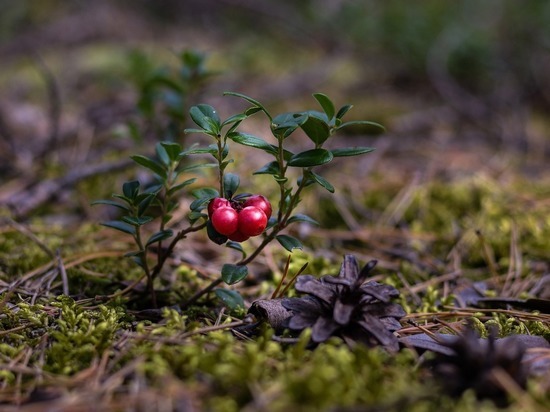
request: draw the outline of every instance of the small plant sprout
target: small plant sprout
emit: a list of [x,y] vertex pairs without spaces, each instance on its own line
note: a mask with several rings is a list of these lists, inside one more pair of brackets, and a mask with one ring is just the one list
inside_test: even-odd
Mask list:
[[[338,110],[326,95],[319,93],[312,95],[324,111],[310,110],[273,115],[258,101],[241,93],[228,92],[224,95],[242,98],[251,105],[247,109],[222,121],[216,109],[209,105],[201,104],[191,107],[189,115],[198,128],[186,129],[185,133],[200,133],[211,136],[213,143],[204,147],[193,146],[185,150],[175,142],[162,142],[157,144],[155,157],[136,155],[131,159],[154,174],[156,183],[141,190],[138,180],[123,184],[123,193],[112,195],[117,200],[101,200],[93,203],[115,206],[124,212],[120,219],[102,224],[132,236],[137,248],[127,255],[143,268],[152,302],[156,305],[153,282],[176,245],[190,233],[206,229],[211,240],[242,252],[242,258],[239,262],[223,264],[220,276],[205,288],[196,292],[184,305],[189,305],[205,294],[214,291],[229,307],[242,305],[242,300],[236,291],[215,288],[222,283],[236,284],[248,275],[247,265],[257,257],[268,244],[275,240],[288,251],[303,247],[298,239],[282,232],[291,224],[301,222],[316,224],[315,220],[305,214],[295,212],[305,188],[312,185],[319,185],[333,194],[335,189],[330,182],[315,171],[316,167],[329,163],[335,158],[361,155],[375,150],[370,147],[345,147],[329,150],[322,146],[339,130],[352,125],[363,125],[383,129],[381,125],[368,121],[343,122],[342,118],[353,107],[347,104]],[[257,175],[272,175],[279,197],[272,202],[263,194],[238,193],[240,182],[239,174],[227,172],[227,168],[234,162],[230,155],[230,142],[232,151],[243,145],[272,155],[272,160],[252,174]],[[181,176],[201,167],[214,167],[217,171],[218,188],[204,187],[190,191],[193,198],[188,216],[189,225],[175,234],[170,224],[173,212],[183,189],[195,182],[195,178],[183,180]],[[255,113],[263,114],[269,123],[272,137],[267,139],[238,131],[240,124]],[[292,136],[298,129],[302,130],[312,143],[309,149],[296,153],[292,151]],[[262,240],[250,254],[246,254],[240,243],[254,236],[261,236]],[[189,161],[196,154],[210,155],[215,162],[203,164]],[[151,263],[147,257],[153,244],[158,248],[156,262]],[[295,182],[289,177],[289,168],[301,170]],[[148,229],[156,224],[156,229]]]

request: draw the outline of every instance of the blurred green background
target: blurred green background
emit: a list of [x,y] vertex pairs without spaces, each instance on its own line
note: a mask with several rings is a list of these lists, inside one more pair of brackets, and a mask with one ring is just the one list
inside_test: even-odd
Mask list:
[[[420,1],[284,0],[273,2],[250,0],[120,0],[116,1],[0,0],[0,142],[4,174],[20,174],[56,145],[51,140],[64,141],[64,136],[90,133],[89,147],[102,143],[101,134],[121,130],[150,97],[158,104],[156,93],[166,85],[146,86],[152,75],[182,70],[178,56],[184,50],[197,52],[196,73],[188,74],[179,97],[165,89],[160,100],[174,112],[182,113],[181,122],[185,124],[187,107],[200,102],[210,103],[229,113],[234,102],[221,97],[222,91],[231,90],[254,96],[272,107],[296,110],[314,92],[325,92],[338,103],[354,102],[353,116],[378,121],[387,126],[390,151],[403,155],[404,162],[418,163],[418,157],[438,155],[443,141],[445,150],[462,150],[483,145],[493,150],[525,154],[528,164],[546,159],[549,151],[550,67],[550,3],[544,0]],[[179,129],[164,127],[152,139],[177,138]],[[163,127],[162,117],[156,118]]]

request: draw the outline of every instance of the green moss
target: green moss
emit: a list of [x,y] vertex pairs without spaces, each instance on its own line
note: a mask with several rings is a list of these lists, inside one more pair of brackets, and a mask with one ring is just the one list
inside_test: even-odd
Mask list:
[[[272,340],[272,330],[266,327],[261,335],[249,340],[240,340],[228,330],[188,335],[214,323],[219,315],[218,301],[206,299],[182,313],[173,309],[164,309],[161,321],[132,322],[129,309],[151,307],[138,293],[106,305],[86,307],[69,297],[52,298],[38,294],[34,304],[29,295],[10,293],[1,296],[0,332],[0,357],[5,364],[17,359],[23,359],[27,368],[46,371],[54,379],[77,375],[104,359],[108,362],[105,378],[119,371],[131,370],[116,389],[127,394],[132,386],[161,391],[168,376],[197,394],[200,408],[208,410],[301,410],[308,411],[354,409],[426,411],[495,412],[493,404],[477,401],[471,392],[456,400],[440,395],[437,384],[419,364],[419,358],[406,349],[396,355],[360,346],[350,349],[336,338],[311,350],[307,345],[310,336],[305,332],[296,345],[286,345]],[[384,215],[401,188],[397,185],[374,185],[364,200],[368,216],[353,212],[356,219],[368,229],[388,227],[389,238],[359,239],[344,243],[329,239],[315,240],[319,249],[312,249],[305,238],[306,250],[292,254],[288,276],[294,275],[307,261],[309,265],[305,272],[316,276],[338,273],[340,262],[331,257],[348,251],[343,246],[352,246],[362,252],[361,259],[371,255],[381,260],[375,274],[401,290],[399,301],[409,313],[429,312],[436,314],[452,302],[452,295],[444,296],[443,284],[435,283],[413,295],[405,284],[416,285],[448,271],[448,252],[455,247],[464,275],[486,280],[490,272],[474,230],[479,229],[493,254],[499,273],[505,273],[513,262],[510,256],[510,245],[513,241],[522,254],[521,276],[533,276],[529,262],[542,258],[549,246],[548,193],[543,184],[528,184],[522,179],[502,188],[489,178],[476,177],[449,182],[429,182],[418,187],[398,221],[383,223],[376,218]],[[103,296],[123,288],[124,283],[140,277],[140,269],[127,259],[116,257],[103,257],[72,266],[73,258],[105,250],[126,250],[127,242],[104,231],[97,225],[83,225],[76,230],[45,226],[37,221],[30,228],[53,251],[59,249],[67,264],[70,291],[80,297]],[[47,253],[21,233],[11,229],[4,232],[0,242],[0,259],[3,281],[12,281],[52,260]],[[509,313],[484,313],[475,314],[475,327],[486,337],[490,326],[497,326],[501,337],[518,332],[550,337],[550,328],[543,318],[527,320]],[[176,281],[159,278],[156,285],[169,288],[166,293],[158,292],[163,303],[178,304],[185,297],[208,284],[194,269],[183,266],[176,268]],[[266,272],[260,283],[238,286],[249,301],[272,292],[279,282],[288,252],[274,247],[270,256],[277,270]],[[0,375],[0,382],[7,388],[14,388],[19,380],[30,388],[38,382],[32,374],[23,375],[6,368]],[[323,227],[343,226],[340,213],[327,199],[319,215]],[[525,396],[542,404],[550,402],[541,380],[533,379]],[[383,253],[389,249],[405,252],[397,258]],[[522,402],[514,402],[510,410],[520,410]],[[401,229],[414,236],[399,238]],[[322,253],[327,244],[331,246],[331,254]],[[221,318],[222,324],[235,319]]]

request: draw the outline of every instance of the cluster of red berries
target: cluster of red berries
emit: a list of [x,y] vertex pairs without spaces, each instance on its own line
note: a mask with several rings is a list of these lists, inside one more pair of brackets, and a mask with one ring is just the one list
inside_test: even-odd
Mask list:
[[218,197],[211,200],[208,206],[208,214],[214,230],[219,234],[233,241],[242,242],[249,239],[250,237],[260,235],[266,229],[268,221],[272,213],[272,208],[270,203],[263,195],[254,195],[249,197],[243,202]]

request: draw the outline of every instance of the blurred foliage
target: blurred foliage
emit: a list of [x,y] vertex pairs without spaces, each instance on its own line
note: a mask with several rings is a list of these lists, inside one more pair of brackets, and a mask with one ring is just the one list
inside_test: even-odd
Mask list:
[[161,66],[155,60],[139,50],[134,50],[128,54],[128,68],[127,77],[133,84],[138,93],[137,109],[145,120],[144,131],[138,131],[138,124],[131,124],[134,138],[141,139],[143,134],[154,133],[157,139],[174,140],[180,137],[186,120],[189,108],[197,97],[197,93],[214,74],[205,67],[205,56],[195,51],[187,50],[179,53],[175,56],[179,63],[178,67]]
[[[153,31],[192,29],[202,33],[221,44],[234,45],[247,39],[260,38],[261,42],[247,43],[255,49],[260,46],[268,61],[271,52],[280,56],[283,51],[286,62],[312,52],[334,59],[351,57],[360,63],[363,72],[356,81],[363,89],[383,84],[407,90],[433,91],[441,75],[466,91],[495,102],[519,100],[548,106],[550,97],[550,4],[544,0],[532,0],[527,7],[524,3],[512,0],[479,2],[472,0],[449,2],[430,0],[407,2],[392,0],[381,2],[372,0],[358,1],[294,1],[284,0],[271,5],[251,0],[240,1],[192,0],[184,2],[165,0],[159,8],[154,2],[121,0],[110,3],[124,15],[141,16],[143,26],[152,25]],[[104,1],[89,3],[53,0],[41,2],[0,0],[3,12],[0,17],[0,43],[7,43],[21,33],[31,32],[62,15],[106,5]],[[163,72],[152,72],[153,64],[138,54],[130,56],[131,76],[142,91],[140,107],[149,112],[151,89],[163,83],[165,102],[174,109],[179,103],[174,98],[178,89],[162,80]],[[200,73],[201,63],[196,56],[186,56],[186,64],[196,70],[190,77],[182,73],[182,80],[189,85]],[[238,51],[244,65],[251,63],[246,56],[249,46]]]

